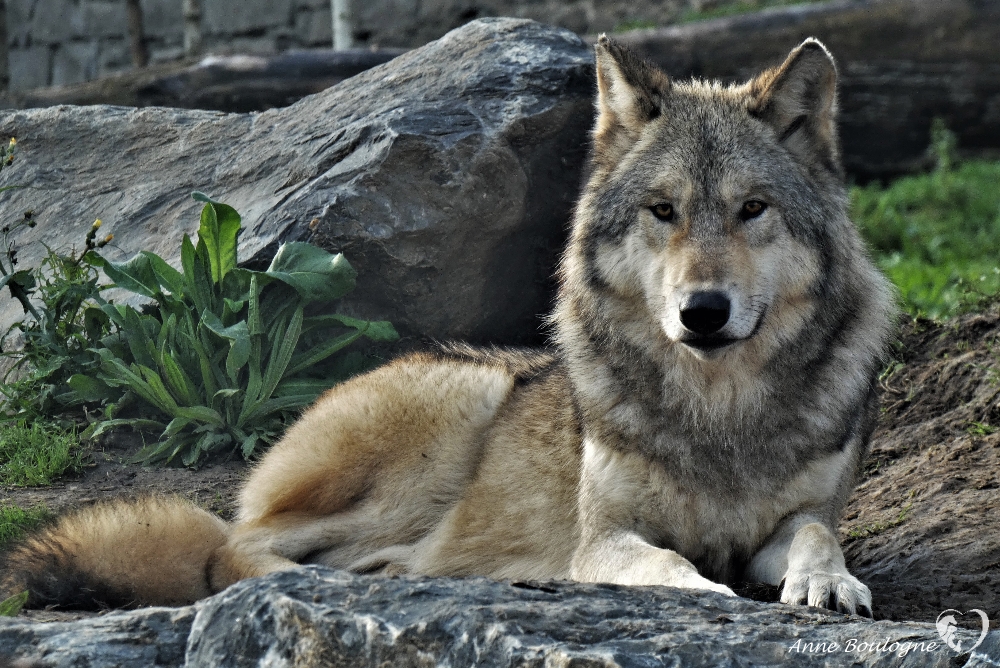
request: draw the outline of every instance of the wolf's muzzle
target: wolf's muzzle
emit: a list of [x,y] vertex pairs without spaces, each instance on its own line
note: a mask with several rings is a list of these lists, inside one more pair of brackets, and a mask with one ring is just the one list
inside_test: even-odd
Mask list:
[[682,305],[680,311],[680,319],[683,326],[690,331],[700,336],[709,336],[718,332],[723,329],[729,320],[731,307],[729,298],[723,292],[713,291],[693,292]]

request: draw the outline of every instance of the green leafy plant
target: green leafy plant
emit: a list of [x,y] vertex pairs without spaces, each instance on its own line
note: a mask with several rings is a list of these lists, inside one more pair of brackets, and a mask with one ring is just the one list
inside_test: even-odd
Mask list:
[[[74,248],[67,254],[46,246],[46,255],[38,267],[18,269],[18,250],[12,237],[21,228],[34,228],[37,223],[33,211],[26,211],[18,221],[1,229],[3,247],[0,253],[0,292],[5,287],[22,308],[25,319],[12,325],[0,337],[1,355],[13,360],[0,381],[0,393],[5,399],[2,412],[5,420],[48,420],[66,408],[57,393],[67,391],[66,381],[71,375],[95,372],[99,358],[90,351],[109,332],[110,322],[98,306],[103,303],[95,262],[101,261],[95,252],[109,243],[114,236],[96,239],[102,221],[97,220],[86,234],[83,248],[78,254]],[[0,170],[13,164],[16,141],[12,139],[7,148],[0,152]],[[22,345],[11,345],[14,335],[20,333]],[[21,186],[6,186],[2,191]]]
[[17,422],[0,425],[0,485],[33,486],[48,484],[55,478],[69,470],[79,469],[83,464],[76,433],[42,421],[34,421],[29,424]]
[[[306,315],[310,303],[336,300],[354,288],[356,273],[341,254],[333,255],[306,242],[283,243],[266,272],[237,267],[237,243],[242,221],[234,208],[195,192],[195,199],[204,202],[196,245],[186,234],[182,243],[180,272],[154,253],[144,251],[124,263],[104,262],[103,269],[115,285],[154,301],[156,307],[145,313],[127,305],[105,304],[101,308],[119,332],[103,340],[100,372],[94,376],[78,375],[68,379],[77,399],[110,401],[105,418],[91,426],[86,435],[95,436],[112,427],[124,425],[162,428],[161,442],[143,449],[137,458],[147,461],[169,461],[179,456],[185,465],[194,465],[205,454],[236,446],[249,458],[261,444],[273,443],[293,416],[326,389],[365,364],[356,354],[330,363],[330,357],[361,337],[386,342],[399,338],[389,322],[371,322],[336,314]],[[158,414],[152,418],[114,417],[124,401],[134,397]]]
[[[6,346],[1,355],[15,359],[0,383],[0,392],[6,399],[6,415],[8,419],[25,420],[50,419],[68,409],[68,403],[73,397],[65,383],[75,374],[95,374],[101,360],[93,351],[111,331],[112,323],[100,307],[106,303],[100,295],[107,287],[99,285],[97,268],[104,262],[95,252],[113,239],[112,234],[99,241],[95,236],[102,223],[99,219],[89,228],[82,251],[57,252],[46,245],[46,256],[37,268],[15,271],[3,277],[12,279],[7,286],[24,307],[25,318],[10,327],[0,339],[6,345],[14,332],[21,331],[24,346],[13,348]],[[11,243],[7,245],[7,259],[12,268],[16,263],[16,251]],[[34,224],[33,214],[27,212],[21,224]]]
[[851,189],[852,209],[862,233],[871,245],[880,266],[899,289],[904,307],[913,315],[943,318],[980,308],[1000,293],[1000,223],[1000,162],[982,161],[957,161],[955,136],[938,119],[932,128],[932,139],[929,151],[937,166],[931,173],[904,177],[885,187],[875,183]]

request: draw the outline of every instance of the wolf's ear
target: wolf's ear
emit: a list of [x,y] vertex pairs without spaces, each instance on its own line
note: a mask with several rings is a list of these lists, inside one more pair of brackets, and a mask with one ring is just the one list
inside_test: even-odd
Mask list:
[[601,34],[596,47],[596,68],[598,91],[597,108],[597,119],[594,131],[594,140],[598,149],[621,145],[630,145],[638,136],[646,124],[660,115],[662,103],[670,88],[670,81],[666,74],[619,43]]
[[783,144],[806,165],[818,164],[836,174],[841,175],[836,127],[837,105],[837,71],[832,57],[824,45],[815,39],[809,38],[791,52],[782,65],[763,73],[750,82],[751,112],[772,126]]

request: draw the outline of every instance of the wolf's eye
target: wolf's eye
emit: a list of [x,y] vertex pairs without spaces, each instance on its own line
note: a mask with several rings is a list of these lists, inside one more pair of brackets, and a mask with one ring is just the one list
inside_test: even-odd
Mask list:
[[649,208],[657,219],[664,222],[669,222],[673,220],[674,216],[674,209],[671,203],[659,203]]
[[765,203],[757,200],[751,200],[744,203],[740,213],[740,218],[745,221],[758,217],[766,210],[767,206]]

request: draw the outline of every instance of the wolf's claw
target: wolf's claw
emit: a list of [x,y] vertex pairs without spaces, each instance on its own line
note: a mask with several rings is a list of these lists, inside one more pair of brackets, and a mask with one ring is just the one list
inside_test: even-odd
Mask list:
[[871,594],[866,586],[848,573],[799,573],[786,575],[780,601],[789,604],[807,604],[811,606],[824,608],[848,614],[857,614],[859,608],[865,616],[871,617]]

